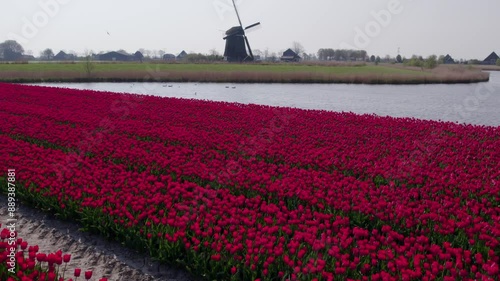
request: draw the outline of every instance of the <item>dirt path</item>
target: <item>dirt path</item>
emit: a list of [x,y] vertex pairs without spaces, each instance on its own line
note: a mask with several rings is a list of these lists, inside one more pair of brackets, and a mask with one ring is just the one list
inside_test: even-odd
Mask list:
[[[33,208],[18,205],[16,229],[20,237],[24,239],[31,245],[38,245],[42,253],[49,253],[59,250],[72,255],[66,273],[66,279],[72,277],[74,268],[81,268],[82,272],[86,270],[93,270],[93,280],[98,280],[103,277],[107,277],[109,281],[178,281],[201,280],[184,271],[154,262],[146,256],[127,249],[117,243],[107,241],[96,235],[80,232],[77,223],[64,222]],[[7,223],[7,201],[5,195],[0,195],[0,222],[3,228]]]

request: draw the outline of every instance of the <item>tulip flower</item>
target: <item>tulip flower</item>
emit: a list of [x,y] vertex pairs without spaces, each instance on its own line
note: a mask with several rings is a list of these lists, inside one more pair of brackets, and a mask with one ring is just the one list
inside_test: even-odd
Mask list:
[[75,277],[79,277],[81,273],[81,269],[79,268],[75,268],[74,271],[74,275]]

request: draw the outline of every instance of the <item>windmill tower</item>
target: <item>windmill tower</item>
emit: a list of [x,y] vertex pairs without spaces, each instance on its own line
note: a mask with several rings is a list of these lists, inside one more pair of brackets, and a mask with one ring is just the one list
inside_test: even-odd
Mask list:
[[241,21],[235,2],[232,0],[239,23],[239,26],[232,27],[231,29],[227,30],[223,39],[226,40],[226,44],[225,48],[224,57],[230,62],[234,62],[253,61],[254,57],[247,37],[244,31],[246,31],[261,24],[259,22],[251,25],[244,28]]

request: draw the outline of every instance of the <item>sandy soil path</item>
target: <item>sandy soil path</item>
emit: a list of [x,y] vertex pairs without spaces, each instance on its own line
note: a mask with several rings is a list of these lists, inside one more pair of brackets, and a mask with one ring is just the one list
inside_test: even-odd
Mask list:
[[[78,224],[70,222],[61,221],[52,216],[27,206],[18,205],[16,229],[20,237],[24,239],[31,245],[38,245],[42,253],[49,253],[59,250],[72,255],[66,274],[66,278],[73,277],[74,268],[81,268],[82,272],[86,270],[93,270],[93,280],[98,280],[103,277],[107,277],[111,281],[181,281],[200,280],[187,272],[151,261],[148,257],[125,248],[118,243],[107,241],[96,235],[80,232]],[[5,195],[0,195],[0,222],[4,227],[7,223],[7,200]]]

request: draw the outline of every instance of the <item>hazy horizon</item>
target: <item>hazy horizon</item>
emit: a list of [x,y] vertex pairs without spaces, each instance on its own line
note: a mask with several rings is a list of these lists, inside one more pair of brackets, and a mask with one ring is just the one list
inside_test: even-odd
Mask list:
[[[404,0],[336,1],[316,0],[305,2],[295,0],[255,1],[239,0],[237,3],[244,27],[260,21],[262,27],[247,34],[253,50],[280,52],[292,46],[292,42],[300,42],[308,53],[316,53],[321,48],[352,48],[366,50],[369,55],[396,56],[399,48],[401,56],[409,57],[415,54],[424,56],[449,54],[456,59],[483,59],[494,51],[500,54],[500,37],[495,29],[500,26],[500,1],[492,0],[467,1],[463,0],[421,1]],[[43,49],[50,48],[56,53],[60,50],[82,53],[86,50],[101,51],[114,51],[122,49],[132,53],[140,49],[159,50],[176,54],[181,51],[207,53],[213,48],[223,54],[225,42],[222,38],[224,31],[239,24],[230,0],[190,1],[168,1],[152,0],[140,1],[126,0],[118,2],[89,0],[85,1],[65,0],[32,0],[20,1],[8,0],[5,14],[0,20],[0,42],[14,38],[27,50],[38,56]]]

